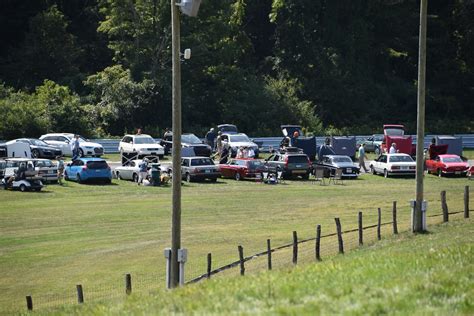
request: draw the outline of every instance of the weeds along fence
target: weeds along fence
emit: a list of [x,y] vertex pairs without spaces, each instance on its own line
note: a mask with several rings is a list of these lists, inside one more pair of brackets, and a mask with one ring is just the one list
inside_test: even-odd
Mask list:
[[[233,251],[235,260],[223,265],[216,265],[214,256],[211,252],[202,258],[204,269],[199,272],[187,266],[186,272],[188,276],[187,284],[195,283],[211,278],[255,274],[262,271],[286,268],[302,263],[309,263],[323,261],[331,257],[363,246],[372,244],[382,239],[410,230],[411,224],[407,217],[403,220],[399,220],[397,204],[395,200],[389,209],[376,208],[375,213],[375,222],[373,214],[358,212],[357,217],[348,223],[343,222],[341,218],[335,217],[333,227],[314,226],[314,236],[307,238],[300,238],[297,231],[293,231],[288,237],[289,242],[281,245],[274,245],[270,239],[262,240],[262,251],[251,254],[245,253],[245,248],[241,245],[236,245]],[[150,294],[165,286],[165,273],[163,268],[161,273],[139,273],[132,275],[127,273],[117,278],[115,282],[106,286],[95,286],[91,284],[78,284],[67,293],[38,293],[21,298],[5,310],[0,309],[0,314],[5,314],[30,310],[46,310],[72,304],[114,302],[122,300],[131,293]],[[452,218],[469,218],[469,185],[464,188],[463,205],[465,209],[453,211],[449,209],[446,191],[440,191],[440,213],[426,215],[426,226],[447,222]],[[365,219],[370,217],[370,222]]]

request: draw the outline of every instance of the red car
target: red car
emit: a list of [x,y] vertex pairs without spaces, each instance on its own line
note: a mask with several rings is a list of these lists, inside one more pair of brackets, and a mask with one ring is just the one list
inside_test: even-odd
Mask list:
[[254,159],[246,158],[241,158],[237,159],[232,159],[226,164],[219,164],[221,175],[222,177],[227,178],[233,178],[238,181],[242,179],[250,179],[255,180],[261,178],[262,172],[266,171],[266,167],[262,161]]
[[459,156],[450,154],[443,154],[435,157],[435,159],[431,159],[426,161],[426,166],[429,173],[438,174],[438,176],[449,175],[459,175],[466,176],[469,170],[469,164],[461,159]]

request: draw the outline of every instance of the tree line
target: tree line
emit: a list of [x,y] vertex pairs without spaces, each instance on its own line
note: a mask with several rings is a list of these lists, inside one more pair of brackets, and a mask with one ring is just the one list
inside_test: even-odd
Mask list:
[[[201,136],[211,127],[221,123],[233,123],[248,134],[261,136],[280,135],[279,124],[301,124],[307,132],[320,135],[381,132],[382,123],[402,123],[415,132],[418,46],[419,1],[410,0],[207,0],[202,2],[197,18],[181,17],[181,48],[192,48],[192,59],[182,61],[182,80],[183,130]],[[0,50],[0,139],[39,135],[46,132],[75,132],[91,137],[119,136],[140,128],[157,137],[171,124],[171,51],[170,0],[4,0],[0,5],[0,32],[2,39]],[[433,133],[473,132],[474,66],[474,2],[466,0],[447,0],[429,2],[427,66],[427,131]]]

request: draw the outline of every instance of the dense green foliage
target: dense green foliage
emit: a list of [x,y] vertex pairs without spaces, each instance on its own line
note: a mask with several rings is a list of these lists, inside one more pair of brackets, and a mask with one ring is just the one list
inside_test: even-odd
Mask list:
[[[412,0],[383,1],[379,0],[332,1],[322,0],[204,0],[197,18],[181,17],[181,48],[192,48],[192,60],[182,62],[183,108],[183,125],[185,130],[201,135],[211,126],[226,122],[237,124],[242,130],[254,135],[279,135],[279,125],[283,123],[298,123],[317,135],[329,132],[352,133],[380,132],[382,123],[405,123],[413,133],[416,119],[419,2]],[[23,135],[34,136],[46,131],[77,131],[89,136],[120,135],[140,127],[157,136],[166,127],[171,126],[171,55],[170,0],[42,0],[38,1],[2,0],[0,15],[0,32],[2,39],[0,50],[0,80],[3,84],[1,106],[8,106],[9,119],[0,124],[0,139]],[[474,97],[474,2],[462,0],[429,2],[427,81],[427,131],[436,133],[472,132],[474,128],[472,101]],[[67,117],[70,111],[57,111],[52,122],[25,113],[38,113],[49,106],[38,95],[37,86],[67,89],[67,93],[56,95],[65,99],[58,101],[84,117]]]

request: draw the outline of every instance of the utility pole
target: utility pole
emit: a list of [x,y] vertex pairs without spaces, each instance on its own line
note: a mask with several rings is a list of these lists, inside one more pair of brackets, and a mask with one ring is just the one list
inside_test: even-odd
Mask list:
[[427,4],[428,0],[421,0],[420,9],[419,45],[418,78],[417,109],[417,135],[416,158],[416,199],[414,219],[412,228],[414,232],[423,232],[423,220],[422,211],[423,193],[424,159],[424,143],[425,121],[425,90],[426,68],[426,44],[427,22]]
[[172,217],[171,252],[170,275],[170,287],[173,288],[177,287],[179,283],[179,263],[177,259],[178,251],[181,247],[181,136],[182,132],[181,117],[181,78],[180,55],[180,17],[179,8],[176,4],[175,0],[171,0],[172,39],[172,131],[173,135],[172,140]]

